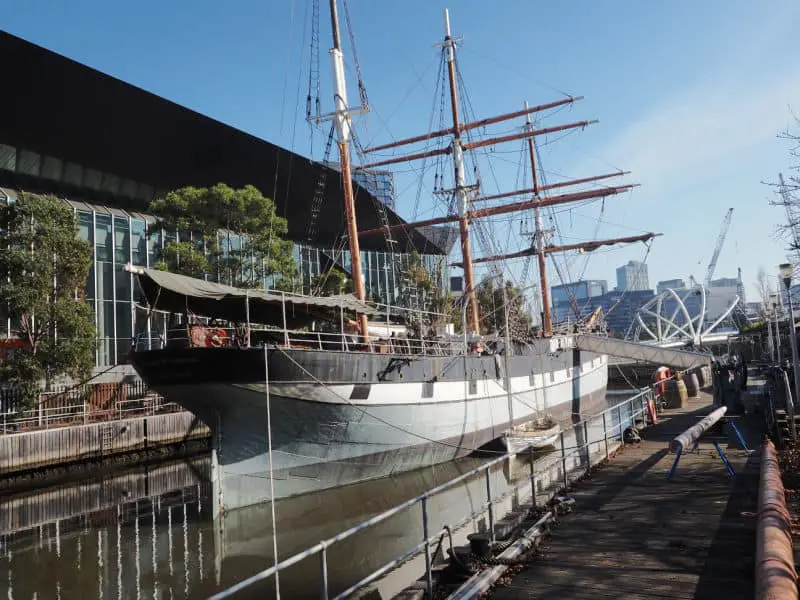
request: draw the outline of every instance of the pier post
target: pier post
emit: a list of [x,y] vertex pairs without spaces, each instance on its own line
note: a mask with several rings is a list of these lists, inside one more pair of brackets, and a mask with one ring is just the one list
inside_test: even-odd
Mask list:
[[488,509],[489,529],[490,541],[495,542],[494,523],[494,509],[492,499],[492,494],[490,474],[488,467],[485,471],[486,477],[486,486]]
[[328,579],[327,556],[327,546],[323,543],[320,553],[320,573],[321,577],[320,592],[320,598],[323,600],[328,600]]
[[584,442],[586,449],[586,473],[588,474],[591,468],[591,448],[589,436],[588,419],[584,420]]
[[[430,548],[428,514],[428,497],[424,496],[421,501],[423,525],[424,546],[425,546],[426,585],[427,595],[428,598],[433,598],[432,565],[432,560]],[[491,511],[490,513],[490,522],[491,520]]]

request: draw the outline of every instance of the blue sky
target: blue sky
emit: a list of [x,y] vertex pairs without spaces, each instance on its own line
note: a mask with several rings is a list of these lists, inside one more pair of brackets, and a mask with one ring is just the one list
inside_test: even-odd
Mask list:
[[[662,232],[647,257],[651,280],[704,275],[726,209],[735,207],[732,224],[715,275],[733,277],[740,266],[752,300],[759,266],[773,273],[785,257],[784,244],[773,235],[784,214],[767,203],[772,192],[761,183],[790,168],[786,144],[775,136],[800,112],[800,5],[792,0],[705,0],[574,2],[444,0],[349,0],[358,53],[373,112],[357,121],[360,139],[377,143],[427,131],[431,112],[442,29],[442,8],[449,5],[454,33],[465,37],[458,57],[474,115],[483,117],[561,98],[564,93],[586,96],[581,103],[544,120],[544,125],[598,118],[599,124],[560,139],[540,140],[543,164],[552,181],[609,172],[618,168],[634,171],[625,181],[642,184],[635,191],[607,200],[600,225],[600,203],[559,213],[559,227],[565,243],[593,237],[616,237],[646,231]],[[95,0],[67,3],[54,0],[0,0],[1,28],[229,124],[307,155],[311,150],[309,127],[304,123],[309,57],[308,42],[309,0],[240,0],[234,3],[180,0],[127,3]],[[614,280],[615,267],[646,255],[638,244],[560,263],[566,276]],[[507,144],[493,154],[494,174],[481,162],[481,181],[487,193],[511,190],[517,183],[518,144]],[[323,110],[330,110],[327,3],[322,0],[320,61]],[[400,215],[412,219],[417,195],[416,176],[403,165],[398,177]],[[497,225],[491,234],[493,249],[519,249],[518,219]],[[443,212],[429,193],[434,173],[426,173],[418,210],[419,218]],[[318,134],[313,145],[316,158],[323,143]],[[351,78],[351,101],[358,98]]]

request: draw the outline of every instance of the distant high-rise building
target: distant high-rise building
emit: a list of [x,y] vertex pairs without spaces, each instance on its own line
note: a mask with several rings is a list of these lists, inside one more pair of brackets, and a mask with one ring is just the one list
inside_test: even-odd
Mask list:
[[682,279],[677,278],[673,279],[660,281],[657,284],[656,294],[660,294],[668,289],[672,289],[677,290],[686,288],[686,282]]
[[647,264],[637,261],[630,261],[626,264],[616,269],[617,283],[617,291],[643,291],[649,289],[649,282]]
[[554,322],[566,321],[568,317],[575,320],[576,316],[573,312],[571,297],[582,314],[592,304],[591,300],[607,293],[607,280],[584,280],[577,282],[572,282],[551,287],[551,302],[553,310],[552,317]]

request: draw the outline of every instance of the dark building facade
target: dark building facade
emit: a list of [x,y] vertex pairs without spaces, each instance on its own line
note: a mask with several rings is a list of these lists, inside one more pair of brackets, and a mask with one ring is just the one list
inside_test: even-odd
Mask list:
[[[155,220],[147,215],[148,202],[161,193],[184,186],[206,186],[221,182],[238,188],[252,183],[275,202],[278,213],[288,220],[288,237],[294,242],[298,292],[307,289],[314,277],[335,265],[349,273],[350,258],[344,238],[346,232],[341,179],[338,171],[214,120],[14,36],[0,31],[0,56],[14,58],[4,62],[4,81],[13,83],[14,93],[5,94],[0,115],[0,201],[14,201],[20,191],[55,194],[69,204],[78,218],[80,235],[92,245],[95,260],[87,285],[87,297],[94,308],[100,340],[97,355],[98,367],[122,362],[133,333],[133,313],[138,293],[124,264],[152,266],[163,244],[178,233],[154,228]],[[415,251],[445,289],[449,283],[446,255],[449,250],[436,237],[410,231],[388,243],[383,235],[361,238],[362,260],[368,296],[389,303],[398,297],[403,269]],[[377,228],[385,220],[394,225],[403,221],[394,211],[394,188],[388,176],[373,174],[356,181],[355,190],[359,229]],[[0,338],[14,335],[14,325],[0,309]],[[320,201],[314,228],[309,224],[315,199]],[[234,235],[229,241],[233,250],[242,240]],[[322,199],[316,191],[321,179],[325,182]],[[162,332],[150,331],[155,340]]]

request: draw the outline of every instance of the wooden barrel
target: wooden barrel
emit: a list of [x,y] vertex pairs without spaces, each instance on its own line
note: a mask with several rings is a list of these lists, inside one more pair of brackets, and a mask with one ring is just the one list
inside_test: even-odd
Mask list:
[[686,407],[688,396],[686,384],[682,380],[670,379],[665,383],[664,400],[667,409]]
[[683,378],[683,382],[685,385],[688,397],[694,398],[699,395],[700,385],[699,386],[698,376],[696,372],[691,372],[685,374]]

